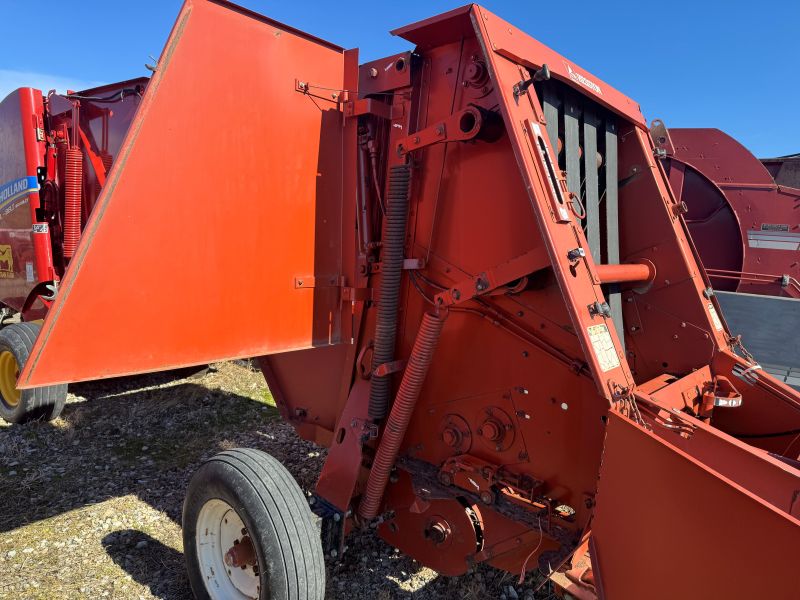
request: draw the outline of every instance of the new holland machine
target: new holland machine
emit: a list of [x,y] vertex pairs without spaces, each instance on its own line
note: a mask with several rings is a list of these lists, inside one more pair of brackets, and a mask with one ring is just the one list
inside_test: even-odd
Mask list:
[[147,83],[147,77],[83,91],[58,94],[54,91],[44,94],[36,88],[19,88],[0,101],[0,418],[13,424],[38,419],[54,420],[62,411],[68,388],[62,385],[23,391],[16,388],[16,380],[38,334],[41,321],[55,298],[62,278],[77,249],[82,229],[96,202]]
[[[199,467],[188,488],[183,514],[184,548],[191,585],[198,598],[322,599],[325,588],[324,557],[341,557],[349,532],[369,527],[390,544],[444,575],[458,576],[480,562],[519,576],[537,569],[568,597],[586,599],[797,598],[800,587],[800,395],[762,369],[731,334],[687,228],[685,204],[674,194],[637,102],[482,7],[469,5],[393,31],[416,49],[359,65],[357,54],[222,0],[186,0],[64,272],[17,383],[21,390],[256,356],[282,415],[302,437],[328,448],[325,464],[310,499],[276,460],[252,448],[224,451]],[[21,178],[49,173],[47,145],[39,141]],[[27,117],[21,124],[35,138],[39,123]],[[318,531],[308,505],[322,521]]]

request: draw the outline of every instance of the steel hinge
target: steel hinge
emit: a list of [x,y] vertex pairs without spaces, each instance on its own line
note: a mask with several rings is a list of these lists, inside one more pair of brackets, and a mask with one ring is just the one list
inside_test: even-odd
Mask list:
[[309,275],[307,276],[296,276],[294,279],[294,286],[296,289],[322,287],[340,287],[344,286],[345,280],[344,276],[315,276]]
[[345,302],[353,302],[368,301],[373,299],[373,292],[372,288],[359,288],[345,285],[346,281],[345,276],[298,276],[294,278],[294,289],[319,288],[339,288],[341,291],[341,300]]

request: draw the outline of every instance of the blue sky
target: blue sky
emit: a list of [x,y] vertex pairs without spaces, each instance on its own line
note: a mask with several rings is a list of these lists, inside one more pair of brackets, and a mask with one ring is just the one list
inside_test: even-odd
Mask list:
[[[659,117],[672,127],[718,127],[737,138],[759,157],[800,152],[800,0],[774,0],[770,2],[700,0],[667,2],[593,0],[520,2],[486,0],[483,5],[638,101],[648,121]],[[181,4],[181,0],[83,0],[74,3],[61,0],[0,0],[0,21],[4,23],[0,52],[0,98],[16,86],[27,85],[43,88],[86,87],[147,74],[143,64],[159,54]],[[385,3],[351,0],[347,2],[241,0],[242,5],[346,47],[360,47],[363,61],[406,49],[406,42],[390,36],[387,30],[448,10],[463,2],[438,0]]]

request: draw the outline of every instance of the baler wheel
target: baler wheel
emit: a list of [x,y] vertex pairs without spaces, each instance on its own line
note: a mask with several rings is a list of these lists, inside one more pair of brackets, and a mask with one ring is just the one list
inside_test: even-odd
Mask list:
[[250,449],[234,449],[216,455],[201,466],[190,481],[183,509],[183,531],[184,547],[190,584],[196,598],[213,600],[232,599],[322,600],[325,593],[325,569],[321,542],[304,494],[291,475],[280,462],[266,453]]
[[29,322],[21,322],[9,325],[0,330],[0,417],[10,423],[23,423],[34,420],[51,421],[59,416],[66,402],[67,388],[65,384],[32,389],[19,390],[16,386],[19,373],[27,360],[40,329],[40,324]]

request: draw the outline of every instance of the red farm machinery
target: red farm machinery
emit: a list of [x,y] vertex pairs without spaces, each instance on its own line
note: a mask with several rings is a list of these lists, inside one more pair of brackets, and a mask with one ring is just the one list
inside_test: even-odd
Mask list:
[[733,333],[740,337],[764,369],[782,381],[800,388],[800,233],[800,157],[792,156],[759,160],[738,142],[718,129],[667,129],[661,121],[654,121],[652,133],[677,200],[684,203],[687,211],[684,217],[700,257]]
[[79,243],[82,228],[94,207],[148,81],[144,78],[63,95],[51,91],[45,96],[35,88],[19,88],[0,102],[0,327],[0,418],[13,423],[36,419],[53,419],[62,411],[66,397],[66,385],[23,391],[16,388],[16,380],[38,334],[41,321],[57,294],[59,285]]
[[183,510],[184,546],[190,580],[197,598],[323,598],[325,586],[324,556],[341,556],[351,530],[372,526],[385,541],[444,575],[458,576],[480,562],[519,576],[538,568],[567,597],[586,599],[796,598],[800,587],[800,396],[761,369],[731,334],[690,238],[681,201],[674,195],[638,105],[601,80],[478,5],[470,5],[393,31],[417,48],[358,66],[357,54],[221,0],[186,0],[19,378],[20,389],[197,365],[224,359],[257,357],[282,415],[302,437],[329,448],[310,505],[322,521],[319,535],[300,487],[274,458],[253,450],[227,450],[200,466],[190,484]]

